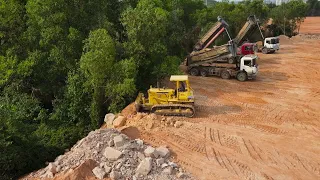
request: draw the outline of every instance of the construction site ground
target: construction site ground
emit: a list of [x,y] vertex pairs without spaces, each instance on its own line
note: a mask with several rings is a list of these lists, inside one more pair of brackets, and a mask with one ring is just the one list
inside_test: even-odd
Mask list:
[[[160,119],[150,120],[136,118],[128,119],[127,128],[122,131],[133,138],[140,138],[155,146],[165,144],[173,151],[175,161],[198,179],[309,179],[320,179],[320,40],[319,36],[311,37],[297,36],[290,39],[282,35],[280,42],[281,44],[280,50],[274,54],[258,54],[259,72],[257,79],[244,82],[240,82],[234,79],[226,80],[216,77],[190,77],[191,85],[195,92],[196,104],[196,116],[192,118],[173,117],[173,120],[183,121],[183,125],[179,128],[163,125]],[[319,33],[320,18],[307,18],[301,29],[303,33],[308,34]]]

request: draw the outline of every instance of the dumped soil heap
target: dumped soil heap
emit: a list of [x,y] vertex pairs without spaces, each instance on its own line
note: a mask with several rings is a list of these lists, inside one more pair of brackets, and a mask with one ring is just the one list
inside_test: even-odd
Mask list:
[[27,177],[22,179],[46,179],[50,178],[59,179],[95,179],[94,177],[101,179],[108,178],[117,179],[191,179],[189,175],[186,173],[174,163],[169,160],[171,152],[166,146],[160,146],[155,148],[151,146],[146,145],[142,140],[138,139],[132,140],[127,136],[114,129],[100,129],[95,131],[90,132],[88,136],[77,142],[77,144],[71,148],[71,150],[64,155],[58,156],[55,161],[51,163],[45,168],[31,174]]

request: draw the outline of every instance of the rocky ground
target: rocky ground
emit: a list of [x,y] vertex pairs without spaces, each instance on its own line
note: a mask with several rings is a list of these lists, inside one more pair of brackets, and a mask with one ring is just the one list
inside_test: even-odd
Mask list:
[[[157,179],[161,180],[172,179],[191,179],[191,175],[187,173],[175,163],[170,161],[171,151],[165,146],[153,147],[145,144],[142,140],[138,139],[132,140],[127,136],[114,129],[100,129],[89,133],[89,135],[78,142],[72,147],[70,151],[63,155],[59,156],[45,168],[31,174],[23,179],[49,179],[53,178],[58,179],[89,179],[94,177],[98,179],[102,179],[107,178],[119,180],[124,179],[132,180]],[[79,167],[81,168],[80,173],[75,175]]]

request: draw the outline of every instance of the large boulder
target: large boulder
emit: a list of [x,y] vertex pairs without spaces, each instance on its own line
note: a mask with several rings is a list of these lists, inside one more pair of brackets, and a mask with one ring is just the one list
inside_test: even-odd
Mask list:
[[164,158],[160,158],[156,160],[156,164],[159,166],[160,166],[165,162]]
[[173,171],[173,168],[170,166],[166,167],[162,172],[164,174],[171,175]]
[[107,127],[111,127],[113,124],[114,118],[115,120],[115,115],[112,113],[108,113],[107,115],[106,113],[104,120],[107,125]]
[[103,179],[106,175],[106,172],[104,171],[105,170],[99,167],[95,167],[92,171],[95,176],[99,179]]
[[48,167],[47,167],[49,172],[53,173],[51,174],[56,174],[57,172],[56,167],[54,163],[49,163]]
[[121,176],[122,176],[120,172],[116,171],[112,171],[110,174],[110,178],[113,180],[117,180],[121,178]]
[[145,159],[141,161],[136,170],[136,174],[147,176],[151,170],[152,168],[152,158],[150,157],[149,157],[145,158]]
[[106,173],[109,173],[112,169],[113,168],[109,166],[108,163],[103,162],[101,163],[100,164],[100,168],[103,168]]
[[107,147],[104,152],[104,156],[109,160],[114,161],[120,158],[122,154],[121,152],[111,147]]
[[150,146],[148,146],[144,151],[145,156],[150,157],[156,157],[157,158],[159,156],[155,148],[154,148]]
[[143,153],[139,152],[137,154],[138,159],[142,161],[145,157],[145,155]]
[[180,171],[177,175],[178,178],[187,178],[188,177],[185,173],[181,172]]
[[156,152],[161,156],[159,157],[166,158],[170,156],[170,152],[169,149],[163,146],[156,148]]
[[136,143],[140,146],[143,146],[143,142],[144,144],[143,140],[139,139],[135,139]]
[[120,116],[116,118],[113,122],[113,126],[116,128],[120,127],[124,125],[125,125],[126,119],[126,117],[122,116]]
[[113,140],[114,142],[115,147],[120,148],[118,147],[122,147],[125,143],[125,138],[124,140],[123,136],[119,135],[117,136],[115,136]]

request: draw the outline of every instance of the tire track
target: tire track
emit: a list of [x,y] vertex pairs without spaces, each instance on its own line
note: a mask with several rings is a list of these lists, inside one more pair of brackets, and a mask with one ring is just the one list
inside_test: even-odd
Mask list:
[[172,138],[173,142],[174,142],[180,146],[180,147],[188,149],[193,152],[200,153],[203,155],[206,155],[205,147],[204,144],[205,144],[204,142],[200,142],[194,141],[194,144],[190,139],[186,139],[182,136],[180,136],[173,134],[172,134],[170,138]]
[[301,157],[299,157],[296,153],[292,155],[291,155],[294,160],[307,171],[312,174],[318,174],[316,175],[320,176],[320,164],[318,164],[318,166],[314,165],[314,163],[309,161],[308,163],[304,163],[305,160],[301,159]]
[[239,176],[239,175],[235,168],[232,164],[230,160],[228,159],[226,155],[225,154],[225,159],[226,159],[228,163],[231,167],[232,168],[234,173],[238,176]]
[[217,153],[213,147],[211,147],[212,150],[214,154],[215,159],[220,166],[222,167],[222,165],[219,160],[218,158],[218,154]]
[[[207,142],[206,144],[207,138],[206,136],[207,132],[207,127],[205,127],[204,133],[204,137],[205,143],[204,144],[205,148],[205,152],[207,160],[210,161],[209,157],[208,156],[207,145],[206,147]],[[211,130],[211,129],[210,128],[210,130]]]
[[217,151],[218,156],[221,161],[221,164],[223,164],[222,168],[223,166],[226,170],[227,168],[227,171],[230,171],[229,168],[228,168],[223,160],[221,155],[219,151]]
[[263,160],[260,155],[260,154],[255,148],[250,140],[248,140],[248,141],[251,146],[253,150],[253,153],[254,151],[256,155],[257,153],[257,155],[260,159],[262,162]]
[[242,138],[244,145],[250,156],[252,158],[256,161],[257,161],[257,158],[253,155],[252,150],[250,150],[245,140]]
[[230,135],[226,135],[226,134],[219,131],[220,130],[214,130],[216,129],[209,128],[208,135],[206,135],[210,137],[210,141],[214,143],[219,144],[220,146],[228,148],[233,150],[237,152],[238,153],[242,153],[241,150],[238,140],[236,137]]
[[218,140],[221,146],[223,146],[221,140],[219,130],[217,130],[217,134]]

